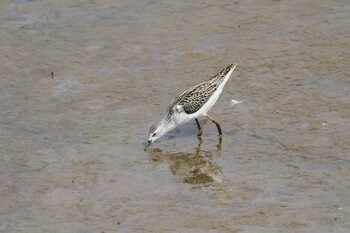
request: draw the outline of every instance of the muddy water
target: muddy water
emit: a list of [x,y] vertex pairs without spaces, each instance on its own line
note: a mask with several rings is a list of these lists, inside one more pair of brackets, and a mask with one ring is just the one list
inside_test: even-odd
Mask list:
[[[349,19],[350,5],[347,1],[271,1],[204,1],[200,3],[184,1],[69,1],[9,0],[0,2],[0,140],[1,155],[0,160],[0,232],[293,232],[350,232],[350,86]],[[195,122],[179,127],[144,152],[143,147],[149,127],[161,118],[168,104],[174,96],[192,85],[207,79],[233,61],[238,65],[219,100],[210,112],[212,117],[221,122],[224,136],[221,143],[214,125],[201,119],[204,129],[202,141],[197,141]],[[234,105],[231,100],[244,101]]]

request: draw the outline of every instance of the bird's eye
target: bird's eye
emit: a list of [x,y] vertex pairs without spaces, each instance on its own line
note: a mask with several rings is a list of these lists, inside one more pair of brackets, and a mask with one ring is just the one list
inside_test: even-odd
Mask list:
[[153,133],[152,137],[156,136],[157,133]]

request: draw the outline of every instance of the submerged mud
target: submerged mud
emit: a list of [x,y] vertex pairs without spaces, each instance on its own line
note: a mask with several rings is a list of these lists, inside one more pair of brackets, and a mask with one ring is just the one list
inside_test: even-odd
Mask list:
[[[2,59],[0,66],[0,181],[0,232],[349,232],[350,226],[350,156],[350,121],[349,18],[350,6],[347,1],[205,1],[200,3],[184,1],[26,1],[1,1],[0,6],[0,52]],[[215,125],[204,119],[200,120],[203,130],[202,141],[198,141],[196,123],[192,122],[177,128],[158,141],[147,152],[142,151],[149,127],[162,117],[172,98],[193,85],[208,79],[229,64],[238,62],[237,66],[218,101],[208,114],[220,123],[223,131],[222,142],[218,137]]]

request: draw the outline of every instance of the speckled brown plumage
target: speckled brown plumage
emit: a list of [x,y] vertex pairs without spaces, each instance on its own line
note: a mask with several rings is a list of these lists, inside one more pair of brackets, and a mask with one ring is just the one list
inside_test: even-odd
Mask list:
[[220,84],[224,79],[226,74],[229,72],[233,65],[233,63],[223,69],[221,72],[211,78],[207,81],[199,84],[189,89],[178,96],[170,105],[168,109],[168,115],[172,114],[176,105],[183,106],[184,111],[188,114],[191,114],[196,112],[204,105],[217,89]]

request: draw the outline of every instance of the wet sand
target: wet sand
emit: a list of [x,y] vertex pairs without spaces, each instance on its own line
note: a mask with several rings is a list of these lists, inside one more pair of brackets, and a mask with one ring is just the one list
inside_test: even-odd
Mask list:
[[[272,1],[206,1],[199,3],[184,1],[70,1],[9,0],[0,2],[0,122],[0,217],[0,232],[266,232],[350,232],[350,86],[349,18],[350,6],[347,1]],[[209,78],[227,65],[237,61],[237,67],[210,115],[221,123],[224,135],[220,144],[214,124],[201,119],[204,129],[201,143],[197,139],[195,121],[178,128],[156,143],[145,153],[143,149],[149,127],[162,117],[172,98],[189,87]],[[230,100],[244,101],[235,106]]]

